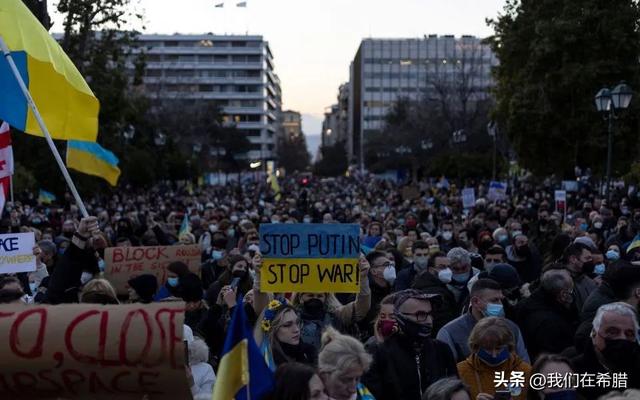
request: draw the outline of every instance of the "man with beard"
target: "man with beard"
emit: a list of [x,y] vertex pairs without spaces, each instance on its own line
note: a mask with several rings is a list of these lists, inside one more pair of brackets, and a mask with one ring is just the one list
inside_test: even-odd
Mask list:
[[[591,338],[583,353],[572,359],[576,372],[580,374],[588,373],[596,376],[600,374],[619,374],[626,374],[625,387],[640,388],[640,353],[638,332],[639,328],[636,311],[629,304],[618,302],[601,306],[598,310],[594,319],[591,334]],[[579,385],[578,392],[588,399],[594,399],[609,392],[610,388],[606,388],[601,385]]]

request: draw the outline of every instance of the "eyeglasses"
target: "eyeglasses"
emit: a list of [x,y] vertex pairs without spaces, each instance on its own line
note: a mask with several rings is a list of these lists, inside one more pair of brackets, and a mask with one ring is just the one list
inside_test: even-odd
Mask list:
[[418,311],[414,313],[411,313],[401,312],[402,315],[407,316],[412,316],[416,321],[417,322],[423,322],[427,320],[432,314],[432,313],[424,311]]

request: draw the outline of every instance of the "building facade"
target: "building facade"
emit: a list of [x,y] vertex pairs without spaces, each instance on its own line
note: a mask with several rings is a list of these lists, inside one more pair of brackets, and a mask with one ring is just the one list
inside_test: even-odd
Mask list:
[[151,98],[162,100],[177,100],[194,103],[204,101],[211,101],[220,106],[226,123],[235,125],[240,134],[246,135],[251,143],[250,151],[245,156],[252,160],[268,160],[274,158],[282,96],[279,79],[274,70],[274,60],[268,42],[261,36],[225,36],[209,34],[199,35],[138,35],[139,48],[135,51],[145,51],[146,67],[144,79],[144,91]]
[[285,140],[289,141],[298,137],[303,134],[302,129],[302,121],[300,112],[290,110],[286,110],[281,112],[280,137]]
[[[337,98],[337,103],[325,109],[322,131],[322,146],[332,146],[341,141],[345,146],[345,150],[349,149],[351,139],[349,135],[349,106],[350,86],[348,82],[340,85]],[[349,150],[348,154],[352,154]]]
[[472,96],[469,101],[487,99],[492,83],[491,70],[498,62],[489,46],[482,43],[482,39],[471,36],[462,37],[429,35],[423,38],[409,39],[366,39],[362,41],[350,68],[350,95],[348,101],[348,135],[351,141],[349,149],[352,159],[358,159],[363,150],[361,144],[372,132],[378,132],[384,128],[385,118],[390,108],[399,97],[415,100],[438,97],[440,87],[448,85],[468,85]]

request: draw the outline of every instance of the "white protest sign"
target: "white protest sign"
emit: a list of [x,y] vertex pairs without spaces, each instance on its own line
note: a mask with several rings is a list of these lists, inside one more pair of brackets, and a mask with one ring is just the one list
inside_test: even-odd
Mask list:
[[469,208],[473,208],[475,205],[476,200],[475,197],[475,189],[473,188],[464,188],[462,191],[462,196],[463,208],[467,209]]
[[36,270],[36,258],[33,254],[33,248],[35,244],[35,236],[33,232],[23,233],[0,234],[0,274],[24,272],[31,272]]

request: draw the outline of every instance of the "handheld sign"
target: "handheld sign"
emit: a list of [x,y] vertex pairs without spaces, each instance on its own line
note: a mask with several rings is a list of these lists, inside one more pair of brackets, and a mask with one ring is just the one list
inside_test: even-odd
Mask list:
[[114,287],[119,295],[127,295],[128,280],[142,274],[150,274],[155,275],[160,286],[167,282],[167,266],[173,262],[180,261],[186,264],[190,271],[200,276],[201,252],[199,245],[188,245],[186,246],[159,246],[137,247],[118,247],[105,249],[104,259],[105,263],[105,277]]
[[95,304],[48,306],[0,305],[0,398],[25,400],[38,399],[114,399],[139,400],[144,398],[168,400],[191,398],[186,376],[183,343],[184,302],[100,306]]
[[36,258],[33,254],[33,248],[35,244],[35,236],[33,232],[23,233],[4,234],[0,235],[0,274],[24,272],[31,272],[36,270]]
[[475,207],[475,201],[476,203],[475,194],[475,189],[473,188],[464,188],[462,191],[462,196],[463,208],[465,209],[469,209]]
[[566,204],[566,202],[567,194],[565,190],[555,190],[554,194],[555,206],[556,211],[566,214],[567,209]]
[[358,224],[262,224],[260,228],[260,248],[263,258],[261,273],[261,290],[268,292],[302,292],[321,293],[332,292],[359,293],[359,269],[358,265],[360,249]]
[[491,201],[502,201],[506,200],[507,182],[491,181],[489,187],[487,198]]

